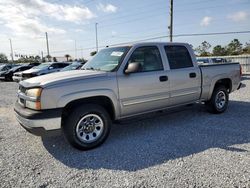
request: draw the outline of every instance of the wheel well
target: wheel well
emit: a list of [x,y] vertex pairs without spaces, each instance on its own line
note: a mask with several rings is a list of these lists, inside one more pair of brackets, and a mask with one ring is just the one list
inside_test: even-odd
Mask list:
[[222,85],[225,86],[228,91],[228,93],[230,93],[232,89],[232,83],[231,79],[227,78],[219,80],[216,82],[214,89],[215,88]]
[[105,109],[108,113],[110,116],[111,120],[114,120],[115,118],[115,112],[113,104],[110,98],[109,98],[105,96],[98,96],[94,97],[90,97],[81,99],[79,99],[72,101],[66,105],[63,109],[62,116],[62,122],[66,116],[67,117],[68,113],[69,114],[72,109],[78,106],[86,104],[97,104],[105,108]]

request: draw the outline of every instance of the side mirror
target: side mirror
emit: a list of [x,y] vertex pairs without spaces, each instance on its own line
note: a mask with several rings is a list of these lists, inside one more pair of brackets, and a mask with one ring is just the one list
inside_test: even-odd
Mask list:
[[54,68],[52,67],[48,67],[48,70],[52,70]]
[[134,73],[139,71],[141,67],[141,64],[137,62],[131,62],[133,63],[129,63],[127,69],[123,72],[126,74]]

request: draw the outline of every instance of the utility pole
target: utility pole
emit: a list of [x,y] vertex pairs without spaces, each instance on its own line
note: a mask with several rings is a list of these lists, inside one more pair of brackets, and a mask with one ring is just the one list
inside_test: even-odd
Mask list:
[[170,42],[174,41],[173,40],[173,0],[170,0],[170,24],[169,28],[170,34]]
[[77,50],[76,39],[75,42],[75,59],[77,59]]
[[98,52],[98,34],[97,27],[98,23],[95,23],[95,27],[96,39],[96,52]]
[[81,57],[83,60],[83,49],[81,45]]
[[50,56],[49,49],[48,35],[46,31],[45,34],[46,38],[47,52],[47,56],[49,57]]
[[13,54],[13,50],[12,43],[11,39],[9,39],[10,43],[11,53],[12,64],[14,61]]
[[43,62],[43,51],[41,51],[41,62]]

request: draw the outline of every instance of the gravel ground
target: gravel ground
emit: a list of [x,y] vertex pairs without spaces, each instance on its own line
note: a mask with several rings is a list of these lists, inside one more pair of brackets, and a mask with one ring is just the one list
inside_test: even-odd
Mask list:
[[61,135],[50,137],[37,137],[30,134],[18,125],[13,114],[13,104],[16,98],[17,84],[8,82],[0,82],[0,187],[128,187],[250,187],[250,76],[243,79],[245,87],[230,95],[230,104],[226,113],[219,115],[214,115],[207,113],[202,105],[195,105],[191,107],[185,107],[164,113],[152,114],[146,117],[113,125],[110,136],[106,142],[100,147],[90,151],[82,152],[70,147]]

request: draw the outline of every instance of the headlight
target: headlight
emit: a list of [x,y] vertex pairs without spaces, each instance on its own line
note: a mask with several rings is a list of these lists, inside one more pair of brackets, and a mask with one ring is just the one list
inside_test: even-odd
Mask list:
[[26,95],[29,97],[33,97],[38,98],[42,95],[41,94],[42,89],[40,88],[32,88],[34,89],[30,89],[26,90]]
[[41,105],[40,98],[42,92],[42,88],[34,88],[30,89],[27,89],[25,93],[27,97],[25,104],[26,107],[32,109],[36,110],[40,110],[41,109]]

